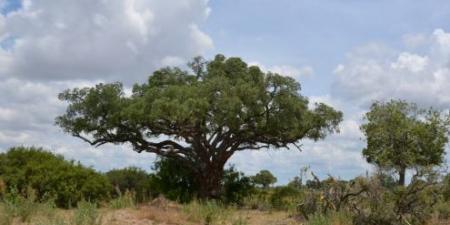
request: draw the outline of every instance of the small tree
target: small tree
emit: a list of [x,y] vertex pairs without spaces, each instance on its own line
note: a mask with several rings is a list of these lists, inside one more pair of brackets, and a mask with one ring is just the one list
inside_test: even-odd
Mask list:
[[176,68],[164,68],[153,73],[146,84],[134,86],[131,97],[125,94],[121,83],[100,84],[90,88],[68,90],[60,94],[59,98],[69,103],[66,113],[56,118],[56,123],[67,132],[95,146],[99,146],[108,143],[118,144],[129,143],[135,151],[155,153],[161,156],[178,160],[193,171],[202,198],[215,198],[220,196],[224,165],[235,152],[247,150],[258,150],[271,147],[286,148],[294,146],[301,140],[306,138],[317,140],[324,138],[329,132],[334,132],[342,119],[342,113],[324,104],[317,104],[311,109],[306,97],[300,95],[300,84],[292,78],[272,73],[265,73],[255,66],[249,66],[239,58],[226,58],[222,55],[217,55],[214,60],[207,62],[198,57],[190,65],[195,74]]
[[255,184],[261,185],[261,186],[266,189],[267,188],[272,184],[276,183],[277,181],[277,179],[270,171],[266,170],[262,170],[254,176],[253,175],[252,179]]
[[370,110],[365,116],[366,123],[361,126],[361,129],[365,135],[367,140],[367,145],[362,153],[369,163],[374,163],[381,167],[393,169],[399,174],[398,184],[403,186],[405,183],[405,173],[408,168],[419,166],[429,166],[438,165],[442,163],[445,152],[445,146],[448,141],[448,126],[450,122],[449,116],[431,108],[427,110],[420,109],[414,104],[399,100],[392,100],[386,103],[380,102],[373,103]]

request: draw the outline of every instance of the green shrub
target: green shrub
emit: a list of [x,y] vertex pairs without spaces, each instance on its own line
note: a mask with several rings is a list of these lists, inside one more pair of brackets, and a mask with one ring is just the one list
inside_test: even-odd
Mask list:
[[90,168],[85,167],[72,161],[66,161],[62,156],[51,153],[39,148],[14,147],[10,149],[5,153],[0,154],[0,173],[7,187],[16,187],[21,193],[29,187],[36,191],[36,197],[38,201],[44,201],[48,198],[54,198],[56,204],[60,207],[71,207],[76,205],[80,200],[85,199],[92,201],[100,201],[108,198],[111,185],[105,176]]
[[274,209],[285,210],[295,208],[302,198],[302,192],[298,189],[294,187],[290,186],[283,186],[281,187],[277,187],[273,189],[273,193],[271,194],[270,201],[271,204]]
[[233,166],[231,168],[224,170],[224,176],[222,182],[223,189],[222,194],[222,199],[224,203],[229,204],[236,204],[242,206],[244,203],[245,198],[251,195],[255,192],[255,188],[251,181],[250,177],[245,176],[245,174],[236,170]]
[[154,197],[154,192],[152,185],[152,176],[145,171],[141,169],[134,167],[128,167],[130,168],[119,169],[115,169],[105,173],[113,187],[112,194],[114,197],[118,197],[118,190],[120,193],[124,193],[128,191],[135,193],[135,198],[137,202],[143,202],[149,200]]
[[195,181],[193,172],[188,168],[187,168],[176,160],[167,158],[159,158],[155,163],[153,169],[155,170],[155,174],[152,175],[152,186],[157,193],[162,194],[168,199],[184,203],[189,202],[196,197],[199,189]]
[[[167,198],[174,201],[178,201],[184,203],[189,202],[197,197],[199,188],[195,179],[194,173],[187,167],[173,159],[161,158],[155,162],[154,168],[155,172],[152,176],[152,183],[151,187],[158,193],[162,194]],[[219,198],[225,203],[242,205],[245,198],[251,194],[254,190],[254,187],[249,177],[231,167],[231,168],[225,170],[222,180],[222,188]]]

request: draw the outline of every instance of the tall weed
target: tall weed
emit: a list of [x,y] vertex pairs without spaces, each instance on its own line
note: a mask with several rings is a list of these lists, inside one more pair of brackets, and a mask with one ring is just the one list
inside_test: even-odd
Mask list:
[[131,208],[135,208],[136,206],[136,196],[134,192],[131,192],[127,190],[123,195],[119,190],[118,192],[118,196],[117,198],[110,201],[109,206],[110,208],[114,209]]
[[188,216],[189,220],[199,222],[206,225],[215,225],[226,224],[226,221],[230,218],[232,213],[230,208],[227,208],[220,204],[214,201],[201,202],[197,201],[192,201],[192,202],[184,206],[183,210]]
[[101,216],[96,204],[90,202],[84,201],[78,202],[78,206],[74,213],[73,218],[73,224],[76,225],[100,225],[102,222],[102,216]]

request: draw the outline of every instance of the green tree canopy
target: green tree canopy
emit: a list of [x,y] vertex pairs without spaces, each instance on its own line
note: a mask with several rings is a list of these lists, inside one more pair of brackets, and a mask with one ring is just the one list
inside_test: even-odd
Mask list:
[[273,184],[277,182],[277,179],[270,171],[266,170],[261,170],[261,171],[256,174],[256,175],[252,177],[253,182],[256,184],[260,185],[264,188],[268,188],[271,184]]
[[175,68],[164,68],[154,72],[145,84],[135,84],[131,96],[125,94],[121,83],[99,84],[94,87],[68,90],[60,94],[59,98],[69,103],[66,113],[56,118],[56,123],[69,133],[95,146],[111,143],[117,144],[130,143],[136,152],[151,152],[165,157],[174,158],[190,167],[194,172],[203,197],[211,197],[218,196],[225,163],[236,151],[257,150],[270,147],[288,148],[305,138],[317,140],[325,137],[327,133],[336,131],[338,125],[342,119],[342,113],[322,103],[317,103],[311,109],[307,98],[300,94],[300,84],[292,78],[273,73],[264,73],[256,66],[249,66],[239,58],[226,58],[222,55],[217,55],[212,61],[206,62],[198,57],[190,64],[194,74]]
[[450,123],[450,117],[438,111],[431,108],[427,110],[418,108],[415,104],[399,100],[392,100],[389,102],[376,102],[371,106],[370,110],[365,116],[366,122],[360,127],[367,139],[367,145],[363,153],[369,163],[373,163],[381,167],[393,169],[399,173],[399,184],[404,186],[405,180],[405,173],[406,169],[418,166],[432,166],[441,164],[445,153],[445,146],[448,141],[448,127]]

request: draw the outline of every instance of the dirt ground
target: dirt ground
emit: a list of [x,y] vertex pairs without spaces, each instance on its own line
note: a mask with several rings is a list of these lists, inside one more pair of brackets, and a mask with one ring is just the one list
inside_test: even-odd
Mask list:
[[[161,207],[142,205],[135,209],[129,209],[109,210],[105,212],[104,221],[105,224],[116,225],[194,225],[203,225],[204,223],[191,218],[178,206]],[[239,210],[230,215],[229,216],[229,220],[220,221],[219,224],[227,225],[228,224],[232,225],[234,221],[244,221],[246,222],[241,224],[251,225],[287,225],[302,224],[290,217],[286,212],[274,212],[251,210]]]

